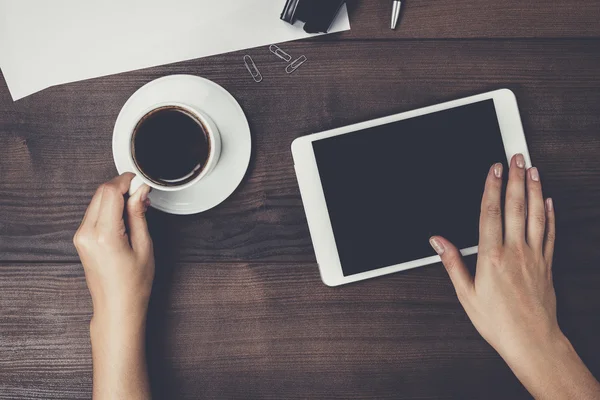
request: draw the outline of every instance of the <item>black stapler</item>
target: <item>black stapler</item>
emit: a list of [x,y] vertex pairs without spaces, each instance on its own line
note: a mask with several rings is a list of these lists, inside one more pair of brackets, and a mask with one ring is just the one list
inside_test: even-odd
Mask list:
[[293,25],[297,20],[305,22],[304,29],[307,33],[327,33],[341,7],[345,2],[345,0],[287,0],[284,9],[281,15],[281,19]]

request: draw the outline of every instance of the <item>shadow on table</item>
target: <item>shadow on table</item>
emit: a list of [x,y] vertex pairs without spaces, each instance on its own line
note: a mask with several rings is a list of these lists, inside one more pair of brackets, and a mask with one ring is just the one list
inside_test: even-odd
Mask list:
[[[170,349],[174,346],[168,341],[172,340],[169,335],[172,331],[172,322],[169,318],[169,310],[176,272],[182,244],[185,243],[184,233],[177,229],[177,218],[189,218],[185,216],[169,215],[150,208],[147,214],[149,228],[154,244],[156,264],[156,269],[151,299],[149,304],[146,339],[146,349],[148,369],[153,399],[173,399],[173,394],[180,391],[177,372],[174,366]],[[252,151],[248,168],[244,177],[232,196],[243,190],[248,181],[248,177],[255,168],[256,160],[256,138],[252,136]],[[249,118],[250,132],[257,132],[253,123]]]
[[359,1],[357,0],[348,0],[346,1],[349,17],[351,22],[353,19],[353,17],[355,13],[358,6]]
[[176,374],[170,362],[169,347],[169,311],[170,299],[173,288],[173,282],[176,264],[172,261],[176,259],[175,254],[179,241],[178,234],[165,226],[165,215],[152,209],[148,214],[148,220],[149,226],[155,246],[156,270],[151,299],[149,305],[147,327],[147,356],[148,370],[152,392],[154,399],[169,399],[169,394],[174,393],[176,385]]

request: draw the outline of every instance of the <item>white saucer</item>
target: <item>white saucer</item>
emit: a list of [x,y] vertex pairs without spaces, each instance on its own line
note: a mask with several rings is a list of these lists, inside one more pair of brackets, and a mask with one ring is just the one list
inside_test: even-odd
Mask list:
[[217,125],[222,139],[222,149],[220,159],[214,170],[192,187],[176,192],[169,192],[154,190],[149,195],[152,207],[168,213],[183,215],[199,213],[210,209],[220,204],[232,194],[241,182],[247,170],[251,154],[251,140],[250,129],[243,111],[233,96],[219,85],[206,79],[190,75],[171,75],[152,81],[137,90],[124,105],[117,119],[113,134],[113,154],[118,173],[133,171],[129,155],[129,135],[141,113],[156,104],[168,102],[176,102],[194,106],[207,113]]

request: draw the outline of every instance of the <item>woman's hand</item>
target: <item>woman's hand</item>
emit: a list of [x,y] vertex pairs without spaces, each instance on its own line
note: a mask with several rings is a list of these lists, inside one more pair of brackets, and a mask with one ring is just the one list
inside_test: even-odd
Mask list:
[[519,154],[512,159],[507,188],[503,228],[501,203],[502,181],[502,164],[493,165],[488,174],[481,206],[479,252],[475,279],[471,276],[464,264],[458,250],[446,239],[434,236],[430,242],[444,262],[462,305],[478,331],[502,355],[518,354],[533,343],[547,342],[560,334],[556,314],[556,301],[551,272],[555,233],[554,212],[551,198],[544,202],[539,174],[535,167],[526,171],[524,157]]
[[149,234],[145,216],[149,202],[148,198],[149,186],[142,186],[125,202],[124,196],[128,191],[133,174],[126,173],[99,187],[92,199],[74,239],[74,243],[81,259],[92,299],[94,312],[90,328],[93,364],[93,399],[150,399],[150,393],[145,354],[145,330],[147,310],[155,269],[152,241]]
[[124,195],[128,190],[134,174],[126,173],[100,186],[93,197],[80,226],[74,237],[74,243],[83,265],[94,308],[94,316],[110,319],[115,319],[145,316],[153,280],[155,267],[154,263],[153,244],[148,231],[145,215],[149,202],[148,197],[149,187],[144,185],[125,204]]
[[588,399],[600,395],[598,384],[585,367],[559,328],[556,313],[556,299],[552,277],[552,265],[555,236],[555,216],[552,199],[544,200],[538,171],[535,167],[526,171],[524,156],[518,153],[511,161],[504,214],[501,205],[502,177],[502,164],[496,164],[489,170],[481,206],[479,251],[475,277],[471,276],[465,265],[457,248],[444,238],[432,236],[431,245],[441,257],[455,288],[458,298],[475,327],[483,337],[504,359],[522,382],[534,396],[542,398],[569,398]]

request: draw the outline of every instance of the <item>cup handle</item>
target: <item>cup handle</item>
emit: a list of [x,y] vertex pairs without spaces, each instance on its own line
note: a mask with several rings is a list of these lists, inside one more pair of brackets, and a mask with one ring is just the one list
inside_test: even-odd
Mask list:
[[132,196],[144,183],[144,181],[137,175],[136,175],[131,182],[129,190],[129,195]]

